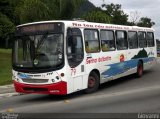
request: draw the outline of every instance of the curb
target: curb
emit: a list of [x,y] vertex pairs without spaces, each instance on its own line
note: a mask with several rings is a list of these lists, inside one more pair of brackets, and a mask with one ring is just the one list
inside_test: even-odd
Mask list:
[[14,88],[14,86],[15,85],[12,84],[8,85],[0,86],[0,90],[2,87],[3,89],[10,88]]
[[1,90],[0,95],[0,99],[3,98],[15,96],[25,95],[23,94],[25,93],[21,93],[15,92],[14,86],[15,85],[12,84],[8,85],[0,86],[0,92]]
[[8,93],[0,94],[0,98],[4,98],[9,97],[22,95],[19,93],[13,92],[15,93]]
[[19,93],[15,92],[14,86],[15,85],[12,84],[8,85],[0,86],[0,90],[3,92],[0,92],[0,98],[11,97],[12,96],[16,96],[21,95]]

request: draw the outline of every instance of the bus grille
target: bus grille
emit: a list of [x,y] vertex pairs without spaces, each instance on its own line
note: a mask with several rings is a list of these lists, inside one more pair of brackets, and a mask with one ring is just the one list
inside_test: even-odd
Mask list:
[[45,92],[49,90],[45,88],[36,88],[24,87],[23,90],[33,92],[39,92],[40,91],[41,92]]
[[48,81],[48,79],[22,79],[23,82],[30,83],[47,83]]

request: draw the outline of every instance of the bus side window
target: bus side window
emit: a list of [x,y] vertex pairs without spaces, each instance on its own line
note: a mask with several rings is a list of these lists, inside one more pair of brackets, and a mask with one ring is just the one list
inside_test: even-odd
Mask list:
[[98,30],[92,29],[85,29],[84,32],[84,36],[85,44],[86,52],[89,53],[95,53],[100,51],[100,45],[99,41]]
[[111,51],[115,50],[115,44],[114,31],[108,30],[101,30],[100,35],[102,50],[102,51],[106,52],[107,51]]
[[128,33],[128,37],[129,47],[130,49],[134,49],[138,48],[138,39],[137,32],[133,31],[129,31]]
[[83,49],[83,44],[82,39],[81,32],[78,28],[74,28],[72,29],[68,29],[67,38],[67,54],[68,62],[70,66],[71,67],[73,68],[79,65],[82,61],[84,56]]
[[140,48],[144,48],[147,47],[146,34],[145,32],[138,32],[139,46]]
[[147,32],[147,41],[148,47],[154,47],[155,45],[154,40],[154,36],[153,32]]
[[116,31],[116,40],[117,50],[124,50],[128,48],[127,36],[127,32],[125,31]]

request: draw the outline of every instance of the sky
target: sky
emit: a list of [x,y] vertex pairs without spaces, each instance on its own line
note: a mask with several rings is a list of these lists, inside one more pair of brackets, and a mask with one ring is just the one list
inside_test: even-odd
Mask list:
[[[154,23],[155,21],[155,25],[151,28],[154,28],[155,30],[155,38],[160,40],[160,0],[88,0],[91,2],[96,6],[99,7],[103,4],[105,3],[106,4],[114,3],[115,4],[121,4],[122,6],[122,10],[130,16],[131,14],[133,17],[133,14],[136,10],[139,16],[140,16],[139,18],[143,17],[147,17],[151,18]],[[128,18],[131,19],[131,17]]]

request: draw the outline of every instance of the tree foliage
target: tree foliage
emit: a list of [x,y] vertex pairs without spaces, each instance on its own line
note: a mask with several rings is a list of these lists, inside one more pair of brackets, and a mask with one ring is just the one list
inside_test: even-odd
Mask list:
[[155,22],[153,22],[150,18],[146,17],[142,17],[138,23],[137,24],[138,26],[143,27],[148,27],[151,28],[154,24],[155,26]]
[[24,1],[20,3],[15,9],[15,15],[17,19],[18,19],[20,23],[24,23],[37,21],[46,20],[50,19],[50,14],[49,7],[45,4],[39,0],[22,0]]
[[94,10],[94,11],[89,12],[83,16],[83,20],[84,19],[87,21],[92,22],[105,23],[111,23],[111,17],[107,15],[102,11],[98,10]]
[[7,37],[7,35],[13,32],[15,27],[14,26],[14,25],[7,16],[1,13],[0,14],[0,37],[3,38]]
[[6,47],[8,47],[5,45],[9,43],[8,42],[9,37],[7,37],[11,35],[10,34],[14,32],[15,28],[15,26],[10,20],[7,16],[1,13],[0,14],[0,46],[3,47],[1,46]]
[[106,4],[108,5],[104,4],[103,3],[102,8],[105,8],[107,10],[104,10],[107,15],[111,17],[112,21],[113,25],[114,24],[124,25],[127,24],[128,20],[128,15],[124,13],[125,12],[121,9],[121,5],[120,4],[116,4],[110,3],[112,4]]
[[61,18],[64,19],[70,19],[73,15],[75,10],[75,6],[74,1],[76,0],[66,0],[61,6]]

